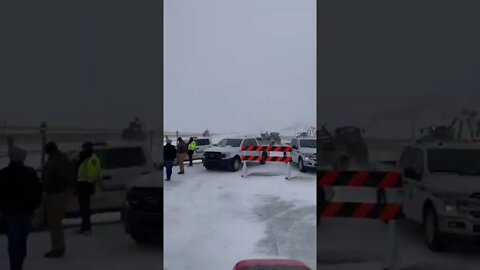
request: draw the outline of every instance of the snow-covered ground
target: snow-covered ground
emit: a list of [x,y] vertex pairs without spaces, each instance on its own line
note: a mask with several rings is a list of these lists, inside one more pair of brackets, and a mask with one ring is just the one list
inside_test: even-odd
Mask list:
[[[324,219],[319,226],[317,248],[318,269],[339,270],[378,270],[383,269],[385,256],[389,246],[387,239],[387,225],[379,221],[371,220]],[[404,270],[473,270],[479,269],[480,261],[480,242],[470,239],[461,239],[454,242],[450,250],[444,253],[434,253],[427,248],[423,239],[422,231],[418,226],[402,220],[397,226],[397,231],[399,262],[399,269]]]
[[[248,178],[244,179],[240,176],[241,172],[233,173],[225,171],[206,171],[201,164],[186,168],[186,175],[177,175],[178,168],[174,169],[173,181],[165,184],[165,269],[169,270],[230,269],[237,261],[248,258],[283,257],[302,260],[314,269],[348,270],[353,269],[364,270],[382,269],[387,246],[387,225],[375,220],[345,220],[335,219],[323,220],[318,229],[316,227],[316,196],[315,173],[301,173],[294,169],[292,174],[300,176],[289,181],[284,180],[286,166],[279,164],[252,167]],[[95,227],[93,237],[84,237],[73,234],[74,228],[67,229],[67,256],[60,260],[45,260],[42,255],[49,247],[47,232],[33,233],[29,239],[29,248],[25,269],[135,269],[158,269],[162,262],[162,251],[159,247],[138,245],[125,234],[117,213],[111,215],[94,217],[94,221],[106,223]],[[480,269],[480,241],[469,239],[455,241],[449,251],[442,253],[432,253],[425,245],[422,232],[417,226],[402,220],[398,225],[399,270],[453,270]],[[399,156],[398,150],[388,145],[377,145],[370,151],[373,161],[390,160]],[[336,192],[336,200],[351,199],[371,201],[373,193],[365,193],[355,196],[348,188]],[[5,236],[0,235],[0,269],[8,269],[8,261]],[[24,146],[30,150],[26,163],[33,167],[39,164],[40,156],[34,147]],[[158,160],[162,141],[160,137],[155,143],[152,156]],[[65,149],[76,149],[80,144],[60,146]],[[215,144],[225,135],[216,135],[211,139]],[[65,225],[78,224],[77,220],[65,220]],[[9,161],[0,157],[0,167]]]
[[[24,269],[41,270],[62,270],[66,269],[73,270],[92,270],[115,269],[123,270],[140,269],[160,269],[162,264],[162,251],[160,246],[156,245],[139,245],[126,234],[117,214],[111,215],[103,215],[93,218],[94,222],[107,223],[101,224],[97,224],[93,226],[93,235],[88,237],[75,234],[76,228],[72,228],[66,229],[66,237],[67,251],[65,257],[61,259],[47,259],[43,258],[43,254],[50,249],[49,234],[46,232],[42,232],[32,233],[29,238],[28,245],[28,253],[25,262]],[[0,269],[9,269],[8,264],[7,245],[5,236],[0,234]],[[78,223],[78,220],[65,220],[66,224]]]
[[293,169],[293,175],[298,176],[290,181],[285,180],[286,166],[282,164],[270,164],[252,167],[249,171],[250,175],[245,179],[241,177],[241,172],[215,171],[207,171],[200,163],[191,167],[187,167],[185,175],[177,175],[176,167],[171,181],[164,184],[164,219],[165,245],[164,260],[165,269],[172,270],[216,269],[231,269],[236,262],[250,258],[272,258],[277,257],[299,259],[315,269],[316,261],[316,190],[315,173],[301,173]]

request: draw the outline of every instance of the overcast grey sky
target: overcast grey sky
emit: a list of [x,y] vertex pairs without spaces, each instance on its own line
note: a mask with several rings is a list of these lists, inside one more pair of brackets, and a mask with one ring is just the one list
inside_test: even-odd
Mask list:
[[166,131],[202,131],[208,128],[213,132],[258,132],[264,130],[280,130],[300,122],[308,125],[315,125],[316,121],[316,0],[165,0],[164,97],[164,126]]
[[[0,6],[0,27],[1,31],[0,54],[0,120],[7,120],[12,124],[28,124],[37,125],[43,119],[52,125],[107,127],[122,127],[127,125],[134,115],[138,115],[151,126],[161,126],[163,111],[161,85],[162,66],[161,49],[162,44],[161,25],[161,1],[135,1],[119,0],[117,1],[57,1],[53,2],[33,1],[27,3],[15,1],[1,1]],[[91,56],[92,64],[88,65],[88,54],[86,57],[85,14],[92,14],[91,44],[93,49]],[[85,78],[91,75],[92,83],[86,84]]]
[[[382,0],[330,0],[319,1],[318,28],[319,47],[318,52],[318,91],[319,97],[318,108],[319,122],[336,122],[368,126],[383,134],[411,134],[404,121],[415,115],[422,124],[449,123],[465,105],[480,110],[480,1],[472,0],[453,1],[443,0],[388,1]],[[373,115],[379,120],[376,124],[368,123]]]

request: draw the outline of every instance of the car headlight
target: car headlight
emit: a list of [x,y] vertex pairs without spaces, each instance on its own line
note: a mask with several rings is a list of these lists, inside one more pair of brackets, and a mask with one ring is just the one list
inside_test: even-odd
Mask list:
[[306,158],[304,159],[309,160],[313,160],[314,159],[316,155],[308,155],[304,157]]

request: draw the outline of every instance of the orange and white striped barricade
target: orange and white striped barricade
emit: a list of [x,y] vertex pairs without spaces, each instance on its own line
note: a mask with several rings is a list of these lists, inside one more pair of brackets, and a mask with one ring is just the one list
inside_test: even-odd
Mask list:
[[[397,190],[402,187],[402,175],[398,172],[368,171],[345,171],[323,170],[317,170],[317,179],[318,183],[317,196],[318,203],[317,208],[319,221],[323,218],[341,218],[364,219],[377,219],[388,223],[388,237],[389,247],[387,250],[386,269],[391,270],[397,270],[398,250],[396,235],[396,220],[403,218],[402,204],[398,203],[388,203],[386,197],[385,189]],[[347,202],[329,201],[325,200],[325,188],[334,187],[336,186],[353,187],[360,189],[370,188],[376,189],[376,203]]]
[[[242,177],[247,178],[247,162],[259,162],[259,163],[263,162],[267,163],[271,162],[278,163],[285,163],[287,166],[287,174],[286,178],[288,181],[291,177],[291,168],[292,156],[291,158],[292,146],[242,146],[242,154],[241,158],[243,166],[242,171]],[[283,152],[283,156],[276,156],[264,155],[270,152]],[[258,155],[248,155],[247,152],[256,152],[261,153]]]

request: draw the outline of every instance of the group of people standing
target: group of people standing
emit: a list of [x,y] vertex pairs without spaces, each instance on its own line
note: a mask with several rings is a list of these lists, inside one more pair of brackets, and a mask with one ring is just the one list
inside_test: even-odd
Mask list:
[[189,162],[189,167],[193,166],[193,156],[196,150],[197,146],[196,142],[192,136],[187,143],[180,137],[178,137],[177,142],[177,146],[172,145],[172,140],[167,138],[166,143],[164,147],[164,165],[166,169],[166,181],[170,181],[172,176],[173,166],[176,159],[179,166],[179,170],[178,174],[185,174],[184,163],[188,154]]
[[93,153],[93,144],[89,142],[84,143],[79,158],[76,162],[70,160],[58,148],[56,142],[50,142],[46,144],[44,149],[49,158],[41,170],[41,178],[37,174],[37,170],[24,164],[28,152],[13,144],[13,138],[9,137],[7,142],[9,162],[8,166],[0,170],[0,212],[6,221],[6,232],[8,240],[8,250],[11,270],[23,270],[23,263],[27,253],[27,239],[32,227],[31,221],[35,211],[43,206],[46,216],[46,224],[50,234],[51,249],[45,253],[44,258],[59,258],[64,256],[66,248],[62,221],[68,209],[69,202],[73,195],[77,195],[82,220],[82,224],[78,233],[91,235],[90,208],[90,197],[94,194],[95,184],[101,176],[101,167],[99,158]]

